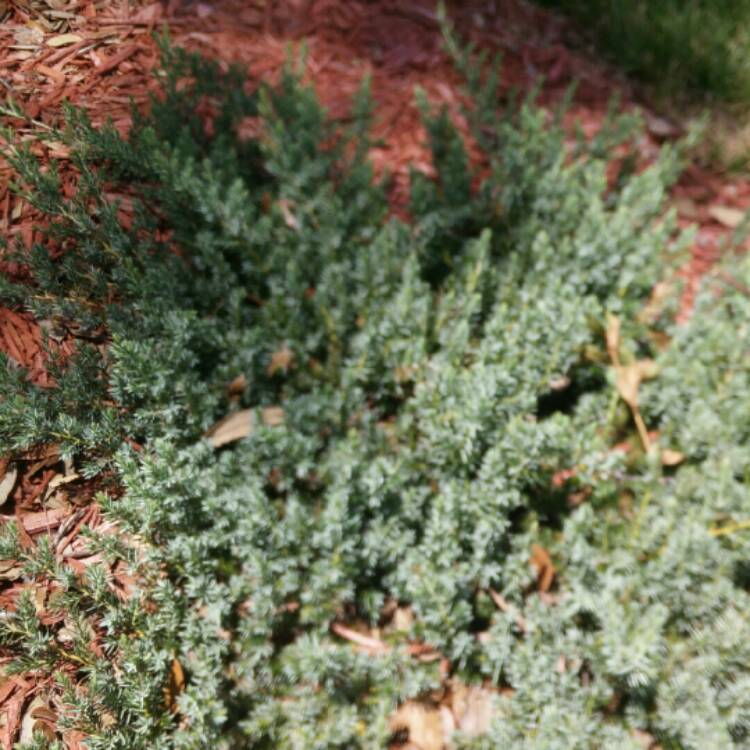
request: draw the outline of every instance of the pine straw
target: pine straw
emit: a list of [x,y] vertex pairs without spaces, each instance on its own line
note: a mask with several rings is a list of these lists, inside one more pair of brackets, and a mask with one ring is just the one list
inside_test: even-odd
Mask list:
[[[61,102],[67,100],[88,110],[95,125],[110,119],[123,134],[130,126],[130,99],[142,107],[155,87],[152,71],[159,61],[152,32],[168,22],[174,41],[222,60],[245,63],[252,84],[276,77],[289,55],[289,43],[306,41],[305,72],[334,119],[347,119],[351,98],[365,74],[370,74],[376,109],[375,138],[383,141],[371,154],[377,170],[393,176],[391,198],[395,213],[406,213],[409,169],[432,171],[415,101],[414,86],[422,87],[434,103],[447,105],[461,126],[459,79],[443,51],[433,0],[224,0],[192,2],[176,0],[137,7],[126,0],[32,0],[0,0],[5,19],[0,29],[0,98],[4,88],[29,117],[46,126],[59,124]],[[643,105],[634,89],[613,69],[565,45],[571,31],[563,20],[522,0],[469,0],[451,12],[462,35],[503,56],[503,86],[524,91],[541,82],[540,103],[554,105],[573,82],[578,82],[569,117],[591,135],[599,129],[612,94],[617,91],[625,108],[642,110],[649,128],[637,145],[640,162],[652,161],[660,143],[680,136],[680,127],[662,119]],[[98,560],[88,555],[78,533],[83,525],[101,528],[102,520],[93,499],[96,486],[75,477],[73,467],[64,467],[54,445],[3,462],[3,468],[18,469],[18,479],[0,507],[1,518],[17,517],[24,545],[32,549],[40,535],[50,535],[57,555],[80,572]],[[711,267],[730,228],[715,219],[715,206],[745,209],[750,205],[750,182],[692,165],[673,191],[681,225],[699,225],[691,260],[681,272],[686,282],[681,315],[688,315],[698,280]],[[42,328],[28,313],[0,307],[0,349],[12,360],[29,369],[29,378],[41,387],[55,385],[46,370]],[[0,747],[11,748],[32,698],[50,686],[27,677],[15,677],[0,686]],[[10,170],[0,159],[0,232],[27,245],[43,240],[33,209],[9,191]],[[11,609],[22,588],[34,585],[42,619],[50,587],[14,579],[10,562],[0,560],[0,609]],[[32,145],[42,160],[57,159],[65,191],[72,195],[77,179],[63,144],[43,140]],[[65,356],[74,351],[75,339],[70,333],[49,344]],[[0,271],[22,281],[28,270],[0,258]],[[112,586],[124,593],[130,584],[120,571],[112,570]],[[80,748],[82,736],[70,732],[63,738],[68,748]],[[23,138],[40,126],[15,121]]]

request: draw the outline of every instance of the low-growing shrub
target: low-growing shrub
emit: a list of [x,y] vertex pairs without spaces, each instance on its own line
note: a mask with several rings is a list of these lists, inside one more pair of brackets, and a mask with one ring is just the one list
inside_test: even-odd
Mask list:
[[[21,145],[7,148],[27,196],[48,219],[47,240],[66,249],[53,259],[46,243],[30,249],[31,284],[1,283],[5,303],[29,307],[39,319],[79,336],[76,355],[56,365],[57,389],[37,389],[7,358],[0,373],[0,448],[7,453],[52,440],[81,469],[110,483],[99,499],[118,532],[89,533],[91,549],[132,574],[136,586],[126,597],[113,592],[104,563],[78,575],[42,540],[32,554],[21,549],[13,524],[4,525],[0,558],[24,558],[26,580],[54,580],[57,594],[48,606],[65,612],[64,626],[42,624],[31,593],[0,619],[0,647],[13,658],[5,670],[38,676],[56,672],[65,710],[59,725],[83,731],[88,748],[378,748],[395,739],[390,718],[398,705],[445,687],[447,677],[485,687],[493,701],[491,726],[477,736],[456,734],[455,748],[638,748],[642,731],[673,748],[747,747],[748,709],[746,515],[747,343],[750,301],[734,290],[703,308],[661,358],[662,376],[642,393],[644,418],[686,456],[683,467],[665,470],[651,457],[628,459],[610,447],[630,431],[629,412],[619,399],[606,346],[607,316],[623,321],[623,358],[645,355],[649,341],[636,315],[677,240],[673,216],[664,212],[665,187],[677,172],[678,153],[667,146],[654,166],[607,183],[607,151],[637,131],[634,122],[615,119],[592,143],[570,144],[558,120],[529,101],[498,115],[492,76],[482,84],[476,68],[466,68],[475,105],[467,114],[485,163],[475,171],[449,118],[423,102],[437,179],[414,173],[410,224],[389,217],[386,196],[367,162],[370,101],[364,86],[348,125],[336,127],[289,67],[279,85],[246,92],[243,73],[166,47],[163,91],[125,140],[111,127],[95,130],[80,111],[68,111],[65,137],[81,175],[77,194],[65,199],[54,166],[44,169]],[[245,438],[223,444],[204,435],[228,413],[245,419]],[[378,631],[385,648],[359,651],[340,628]],[[132,224],[121,222],[111,195],[128,195],[134,206]],[[551,556],[541,594],[532,553]],[[409,615],[395,627],[395,607]]]
[[747,56],[749,38],[750,4],[745,0],[723,2],[715,0],[541,0],[541,4],[559,8],[589,29],[600,51],[609,56],[629,72],[650,82],[671,98],[684,98],[685,94],[747,106],[750,101],[750,67]]

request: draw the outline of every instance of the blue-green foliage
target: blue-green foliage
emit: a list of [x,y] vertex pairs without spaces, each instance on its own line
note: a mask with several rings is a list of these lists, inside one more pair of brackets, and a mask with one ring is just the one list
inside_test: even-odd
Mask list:
[[[654,167],[606,185],[606,145],[632,134],[632,124],[615,120],[595,143],[567,145],[562,127],[530,101],[498,117],[493,89],[469,75],[477,107],[469,116],[490,169],[477,179],[450,119],[423,103],[438,180],[414,176],[411,225],[387,217],[387,201],[366,160],[368,99],[363,89],[349,130],[333,131],[313,94],[288,70],[279,87],[243,94],[241,74],[168,49],[165,94],[125,140],[71,110],[67,135],[83,177],[76,198],[63,199],[53,170],[45,174],[23,149],[9,153],[34,202],[51,217],[53,236],[70,250],[54,262],[41,245],[32,251],[33,287],[3,286],[3,295],[81,336],[99,336],[106,346],[83,343],[53,392],[30,387],[8,362],[0,379],[0,443],[5,451],[53,439],[92,472],[108,469],[124,492],[102,501],[119,534],[90,539],[109,561],[124,560],[139,581],[135,594],[123,602],[109,588],[102,568],[78,577],[42,550],[27,562],[27,575],[55,577],[74,641],[61,645],[53,627],[38,624],[31,599],[0,623],[0,642],[17,656],[10,668],[51,670],[64,659],[79,664],[78,683],[63,681],[69,724],[85,731],[89,748],[378,748],[389,741],[388,716],[399,703],[440,686],[439,664],[410,657],[406,642],[422,639],[442,652],[459,678],[513,688],[497,695],[494,726],[485,737],[456,739],[461,748],[637,748],[634,730],[651,731],[669,748],[747,747],[747,551],[742,532],[710,536],[710,528],[741,521],[747,510],[747,345],[750,304],[737,292],[704,307],[663,356],[663,375],[644,396],[646,417],[688,458],[672,477],[646,461],[631,467],[609,449],[626,416],[609,381],[603,329],[608,311],[632,321],[661,268],[675,231],[672,217],[663,215],[664,188],[675,173],[677,154],[667,147]],[[389,654],[360,654],[329,629],[334,622],[376,625],[390,601],[410,605],[415,617],[408,633],[384,629]],[[282,407],[284,425],[267,427],[259,416],[250,437],[216,451],[202,434],[234,408]],[[558,573],[553,599],[540,599],[528,555],[536,542],[551,551]],[[126,189],[136,205],[134,226],[126,230],[103,194]],[[188,677],[171,714],[163,693],[175,658]],[[242,117],[258,117],[260,136],[243,142],[234,132]],[[206,96],[214,103],[213,136],[193,113]],[[103,658],[85,648],[92,625],[106,634]],[[11,526],[2,535],[3,557],[21,554]],[[571,510],[566,495],[585,490],[589,500]],[[491,606],[490,588],[506,598],[508,612]],[[561,488],[551,478],[568,468],[576,474]],[[269,368],[274,353],[285,349],[285,366]],[[238,400],[226,387],[244,375]],[[125,445],[126,436],[145,444],[140,453]]]

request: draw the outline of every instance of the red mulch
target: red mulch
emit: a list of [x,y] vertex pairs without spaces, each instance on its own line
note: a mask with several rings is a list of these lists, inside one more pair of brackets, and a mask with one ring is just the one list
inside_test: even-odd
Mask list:
[[[408,169],[431,170],[414,97],[415,86],[422,87],[433,102],[447,104],[461,126],[459,79],[443,51],[433,0],[172,0],[145,5],[117,0],[58,0],[51,6],[8,0],[9,11],[0,28],[0,99],[5,88],[28,115],[43,124],[57,124],[64,99],[86,108],[97,125],[110,118],[123,133],[130,125],[130,98],[142,105],[155,86],[150,73],[159,59],[151,33],[168,21],[174,41],[224,60],[243,62],[256,82],[276,75],[287,58],[289,41],[307,40],[306,72],[333,118],[345,117],[364,73],[371,74],[377,117],[374,136],[384,142],[371,154],[378,170],[393,174],[393,210],[402,210],[408,194]],[[542,81],[540,102],[552,106],[573,82],[578,83],[570,114],[591,135],[600,127],[612,94],[618,91],[624,107],[643,112],[648,128],[637,147],[644,162],[653,159],[659,145],[680,135],[679,123],[669,123],[643,105],[636,90],[616,70],[565,43],[572,31],[564,20],[523,0],[470,0],[454,4],[451,13],[462,35],[503,56],[503,86],[525,90]],[[0,519],[19,516],[24,546],[34,545],[40,534],[51,535],[57,555],[80,572],[95,561],[77,534],[83,524],[96,527],[102,524],[91,485],[77,478],[72,467],[64,467],[54,446],[14,461],[19,476],[6,501],[0,500]],[[699,225],[691,260],[682,271],[686,284],[682,316],[687,317],[698,280],[716,260],[730,223],[717,207],[747,209],[750,205],[750,181],[693,164],[672,192],[681,225]],[[0,307],[0,351],[29,370],[29,378],[42,387],[55,386],[46,369],[45,338],[39,322],[26,312]],[[48,684],[18,676],[0,686],[0,746],[7,750],[18,737],[22,719],[33,698],[50,688]],[[10,171],[0,158],[0,233],[29,245],[41,240],[33,208],[9,192]],[[47,141],[32,146],[43,159],[58,159],[65,190],[72,193],[76,177],[63,144]],[[12,609],[18,593],[28,585],[15,578],[8,561],[0,561],[0,608]],[[46,345],[66,356],[74,349],[74,339],[48,340]],[[0,259],[0,272],[23,280],[25,268]],[[53,693],[47,715],[40,709],[38,721],[52,726],[56,700]],[[43,619],[49,591],[39,583],[36,600]],[[128,580],[113,569],[113,586],[127,592]],[[80,747],[81,737],[73,733],[63,738],[68,748]],[[17,126],[24,137],[23,122],[5,117],[0,120]]]

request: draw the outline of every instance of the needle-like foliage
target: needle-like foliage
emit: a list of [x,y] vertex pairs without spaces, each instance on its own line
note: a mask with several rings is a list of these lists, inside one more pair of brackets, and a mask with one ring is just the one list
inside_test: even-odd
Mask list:
[[[81,176],[75,198],[63,197],[54,167],[45,171],[22,146],[8,148],[23,192],[49,219],[48,239],[66,251],[51,257],[47,243],[30,249],[31,284],[2,283],[2,297],[77,337],[77,354],[58,366],[58,388],[39,389],[7,358],[0,373],[0,447],[6,452],[52,441],[92,475],[105,470],[121,490],[100,498],[117,531],[90,536],[104,563],[77,575],[43,545],[25,560],[27,580],[54,579],[65,625],[42,625],[28,596],[0,620],[0,645],[14,657],[9,670],[44,673],[71,662],[59,684],[67,707],[62,724],[83,731],[90,750],[165,748],[375,748],[387,745],[395,706],[441,686],[440,660],[415,658],[412,644],[424,642],[444,656],[457,679],[496,687],[492,727],[479,737],[455,736],[456,748],[637,748],[636,731],[653,733],[666,748],[747,747],[750,726],[746,518],[750,302],[735,290],[705,306],[662,357],[662,375],[643,395],[644,416],[687,459],[676,471],[610,449],[630,425],[628,410],[619,400],[605,344],[606,315],[621,317],[625,342],[639,355],[649,343],[636,316],[676,242],[673,216],[664,213],[665,188],[677,171],[677,153],[668,146],[649,169],[607,182],[607,148],[637,131],[631,121],[614,119],[593,143],[570,143],[559,121],[529,100],[500,114],[492,80],[469,74],[475,109],[468,113],[485,164],[477,173],[450,118],[422,102],[438,179],[413,175],[412,223],[388,218],[386,195],[367,162],[369,101],[364,87],[349,126],[336,128],[290,66],[279,83],[247,94],[242,73],[166,47],[162,92],[126,139],[71,109],[65,134]],[[218,419],[241,409],[256,410],[249,436],[217,449],[203,435]],[[548,550],[556,572],[553,589],[540,596],[530,556],[535,544]],[[360,653],[332,624],[380,631],[387,649]],[[108,572],[115,563],[135,576],[135,590],[117,596]],[[5,525],[0,557],[24,557],[12,525]],[[127,195],[134,205],[132,225],[118,219],[115,195]],[[388,625],[395,602],[413,614],[405,631]],[[104,646],[96,652],[86,647],[95,630]]]

